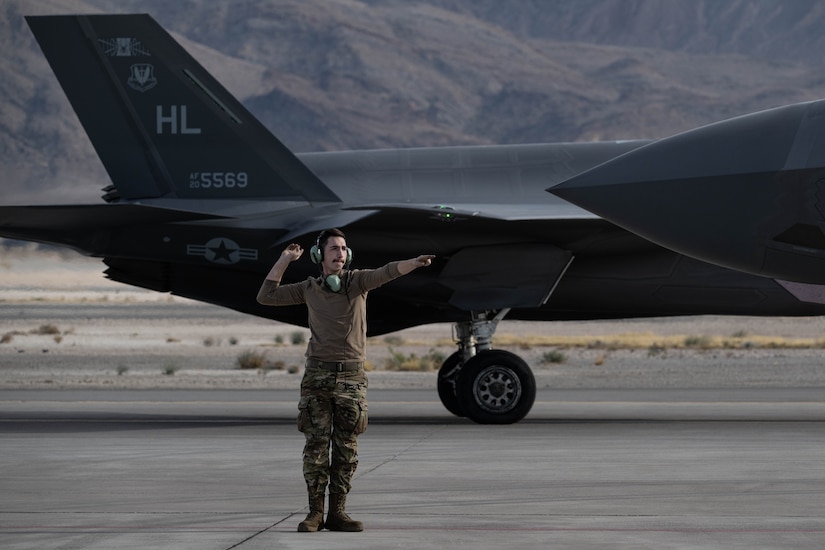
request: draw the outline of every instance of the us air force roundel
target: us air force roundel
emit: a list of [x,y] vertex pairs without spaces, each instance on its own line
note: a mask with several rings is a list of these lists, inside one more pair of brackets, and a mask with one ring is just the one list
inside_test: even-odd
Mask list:
[[218,237],[210,240],[204,245],[197,245],[191,244],[187,245],[187,255],[202,256],[209,262],[221,264],[234,264],[244,260],[249,260],[254,261],[258,259],[258,251],[255,249],[250,249],[240,248],[236,242],[230,239]]

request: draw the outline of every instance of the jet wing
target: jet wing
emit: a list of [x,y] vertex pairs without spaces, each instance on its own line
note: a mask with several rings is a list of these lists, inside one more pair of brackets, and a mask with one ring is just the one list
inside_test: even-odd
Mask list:
[[221,219],[218,215],[132,204],[99,204],[95,205],[48,205],[26,206],[0,206],[0,236],[68,246],[88,254],[100,247],[89,245],[89,241],[104,231],[120,227],[128,227],[154,225],[166,223]]
[[453,222],[470,219],[482,219],[511,222],[529,221],[570,220],[598,220],[599,216],[563,200],[557,200],[549,203],[529,204],[522,203],[514,204],[494,204],[490,203],[476,204],[463,203],[459,204],[365,204],[354,206],[345,206],[341,210],[371,210],[419,220],[423,218],[446,222]]

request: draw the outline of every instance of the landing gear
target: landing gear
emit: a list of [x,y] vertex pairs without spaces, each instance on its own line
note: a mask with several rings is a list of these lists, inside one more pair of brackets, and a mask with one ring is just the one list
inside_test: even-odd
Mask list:
[[467,417],[479,423],[488,424],[508,424],[517,422],[526,416],[534,403],[536,390],[535,380],[531,371],[525,362],[515,354],[502,350],[487,350],[479,353],[464,365],[457,386],[457,395],[461,408]]
[[535,401],[536,387],[534,376],[526,363],[518,356],[507,351],[492,349],[492,338],[498,323],[510,310],[505,308],[491,317],[493,312],[473,312],[471,321],[456,323],[455,328],[459,349],[444,362],[438,374],[438,394],[446,409],[458,416],[465,416],[476,422],[484,424],[507,424],[517,422],[526,416]]

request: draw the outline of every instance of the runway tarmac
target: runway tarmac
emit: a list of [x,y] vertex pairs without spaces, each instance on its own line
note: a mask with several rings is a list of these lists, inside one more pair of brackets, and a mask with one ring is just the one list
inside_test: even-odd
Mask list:
[[[772,348],[632,350],[567,349],[564,363],[545,365],[539,360],[547,348],[516,349],[533,367],[539,388],[536,405],[523,421],[513,426],[480,426],[448,414],[437,399],[434,372],[370,372],[370,427],[361,439],[361,462],[347,508],[366,525],[365,533],[296,533],[297,524],[307,513],[300,458],[304,438],[295,428],[298,373],[241,371],[233,364],[240,351],[256,348],[288,363],[301,361],[304,346],[287,342],[296,329],[209,306],[120,295],[71,299],[0,295],[0,333],[10,337],[0,348],[0,549],[108,549],[433,548],[825,548],[825,391],[821,347],[794,349]],[[584,334],[600,337],[628,333],[739,336],[818,337],[825,329],[825,319],[700,318],[506,325],[501,334]],[[450,329],[425,325],[370,345],[369,356],[379,366],[391,350],[422,356]],[[36,329],[54,324],[60,335]],[[176,366],[174,376],[162,372],[168,364]],[[286,337],[285,344],[272,344],[277,334]]]
[[541,390],[529,418],[513,426],[482,426],[448,415],[432,390],[370,390],[370,427],[361,439],[360,464],[348,506],[351,515],[367,525],[363,533],[298,533],[294,530],[307,511],[300,459],[303,438],[294,426],[296,394],[294,390],[0,390],[0,547],[7,549],[124,549],[428,548],[796,548],[825,548],[825,404],[820,387],[802,388],[684,389],[589,389]]

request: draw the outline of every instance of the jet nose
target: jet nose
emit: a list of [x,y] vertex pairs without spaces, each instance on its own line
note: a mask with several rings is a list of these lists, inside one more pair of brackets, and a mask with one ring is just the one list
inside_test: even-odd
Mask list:
[[656,243],[684,254],[720,265],[752,273],[800,282],[825,282],[825,100],[787,106],[731,119],[657,141],[616,158],[549,189],[554,194]]

